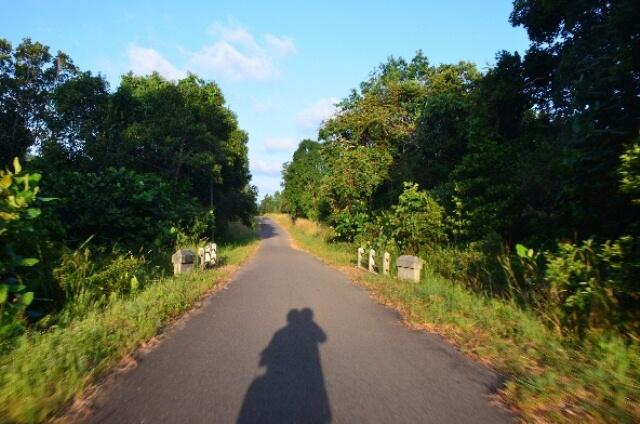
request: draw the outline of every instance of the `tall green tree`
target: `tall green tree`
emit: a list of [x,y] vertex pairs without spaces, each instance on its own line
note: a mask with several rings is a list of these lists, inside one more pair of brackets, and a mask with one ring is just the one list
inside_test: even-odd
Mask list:
[[533,236],[540,240],[549,235],[554,228],[553,223],[559,213],[559,198],[562,149],[555,143],[557,139],[551,135],[550,124],[546,116],[533,110],[532,100],[526,93],[526,80],[522,61],[519,55],[505,52],[499,54],[496,66],[485,75],[474,93],[469,119],[467,152],[451,174],[455,195],[459,198],[458,212],[469,224],[469,234],[476,239],[481,239],[489,234],[497,234],[510,243]]
[[433,188],[446,184],[450,178],[450,174],[467,152],[469,129],[469,117],[472,107],[472,101],[471,96],[480,78],[480,73],[473,64],[466,62],[461,62],[455,65],[441,65],[431,73],[428,92],[421,110],[416,130],[416,149],[415,154],[411,155],[411,173],[414,180],[424,187]]
[[320,203],[322,199],[319,189],[326,171],[324,162],[321,153],[321,144],[312,140],[305,139],[299,145],[293,155],[292,161],[285,164],[282,172],[284,189],[282,195],[284,209],[294,217],[303,217],[317,219],[320,214]]
[[637,138],[640,127],[640,9],[640,2],[633,0],[602,1],[598,0],[571,1],[515,0],[510,22],[526,28],[532,43],[524,59],[532,95],[537,100],[536,106],[564,124],[563,139],[574,151],[569,157],[571,169],[566,184],[566,202],[572,208],[573,226],[580,238],[596,235],[607,238],[618,236],[637,218],[637,210],[629,207],[629,197],[620,194],[617,171],[624,148]]
[[[116,179],[130,177],[131,181],[121,181],[123,186],[157,176],[170,201],[170,206],[174,219],[185,225],[191,220],[194,207],[215,210],[218,227],[222,229],[230,220],[241,219],[248,221],[255,210],[255,189],[249,186],[250,178],[247,156],[247,135],[238,128],[237,119],[227,107],[223,96],[218,86],[192,75],[178,81],[169,81],[156,74],[145,76],[125,75],[116,92],[109,94],[107,82],[100,76],[81,73],[58,86],[52,95],[52,111],[48,120],[51,136],[42,150],[40,165],[52,178],[44,186],[53,196],[65,198],[82,191],[66,190],[56,181],[74,181],[73,174],[85,175],[91,181],[96,173],[109,173],[114,169],[126,168],[130,173],[118,173]],[[83,230],[75,234],[67,233],[71,239],[76,239],[87,232]],[[135,211],[137,206],[131,205],[121,210]],[[127,202],[126,198],[115,203]]]
[[24,158],[30,147],[39,147],[50,134],[47,122],[51,107],[51,97],[55,88],[77,73],[77,69],[70,58],[59,50],[55,56],[51,54],[48,47],[26,38],[14,49],[9,41],[0,38],[0,161],[7,164],[15,157]]

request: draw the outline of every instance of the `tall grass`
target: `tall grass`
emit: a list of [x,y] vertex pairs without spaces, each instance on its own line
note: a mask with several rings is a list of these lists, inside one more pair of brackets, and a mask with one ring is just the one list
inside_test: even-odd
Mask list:
[[[228,266],[202,272],[195,272],[182,276],[164,278],[125,296],[113,296],[104,307],[84,310],[81,319],[70,320],[63,326],[55,326],[44,332],[30,331],[19,337],[13,350],[0,358],[0,422],[13,422],[30,423],[41,422],[56,414],[69,402],[81,393],[86,385],[102,375],[125,355],[133,351],[137,345],[155,335],[171,319],[186,311],[206,292],[229,276],[234,267]],[[220,247],[219,256],[226,265],[237,265],[246,259],[257,246],[255,232],[244,231],[235,241]]]
[[[640,422],[640,347],[619,337],[598,332],[591,332],[581,341],[563,338],[561,334],[545,325],[533,311],[525,309],[511,301],[490,297],[469,289],[464,282],[443,278],[428,260],[422,281],[418,284],[364,272],[358,274],[357,279],[366,285],[380,301],[399,310],[409,324],[440,333],[467,354],[492,366],[506,377],[506,383],[499,391],[506,404],[518,412],[525,421],[548,422]],[[275,220],[287,229],[301,247],[337,266],[354,265],[357,246],[330,243],[323,236],[330,234],[328,229],[299,219],[295,224],[285,215],[271,215]]]

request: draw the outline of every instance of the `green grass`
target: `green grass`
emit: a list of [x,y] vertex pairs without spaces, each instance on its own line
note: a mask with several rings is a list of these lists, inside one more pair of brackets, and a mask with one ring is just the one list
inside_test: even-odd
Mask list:
[[[412,283],[365,272],[352,274],[367,287],[380,302],[396,308],[411,325],[440,333],[466,354],[492,366],[507,378],[506,384],[500,390],[501,397],[508,406],[520,413],[522,420],[532,422],[640,422],[640,347],[636,344],[626,344],[621,338],[592,333],[580,344],[567,340],[547,327],[530,311],[525,310],[510,302],[481,295],[466,289],[464,285],[441,277],[427,268],[420,283]],[[331,230],[305,220],[297,220],[295,226],[286,215],[270,215],[286,228],[299,246],[335,266],[354,268],[357,246],[325,242]]]
[[20,337],[12,351],[0,359],[0,422],[22,422],[29,423],[42,422],[58,413],[75,398],[80,395],[87,386],[102,376],[125,356],[134,351],[139,344],[158,334],[166,323],[191,308],[205,293],[228,277],[236,265],[240,264],[254,252],[258,242],[254,232],[245,231],[233,242],[220,246],[219,255],[227,266],[201,272],[195,272],[182,276],[165,278],[130,296],[115,299],[104,309],[89,312],[86,316],[63,327],[52,328],[42,333],[31,331]]

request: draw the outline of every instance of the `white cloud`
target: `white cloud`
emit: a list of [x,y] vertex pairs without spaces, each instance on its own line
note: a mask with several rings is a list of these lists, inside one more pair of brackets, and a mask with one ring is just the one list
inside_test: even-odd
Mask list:
[[128,54],[130,69],[137,74],[147,74],[155,70],[168,78],[173,79],[183,77],[189,71],[194,72],[205,78],[221,79],[233,82],[248,81],[265,81],[281,77],[282,73],[277,59],[295,53],[295,43],[289,38],[266,34],[263,43],[259,43],[253,35],[245,28],[231,20],[227,24],[215,23],[207,31],[216,38],[214,43],[205,45],[194,51],[179,49],[185,58],[184,66],[180,68],[175,66],[153,49],[140,47],[134,45],[130,46]]
[[265,150],[269,152],[284,151],[288,151],[294,149],[297,145],[293,138],[289,137],[274,137],[272,138],[267,138],[264,143]]
[[219,23],[215,23],[210,26],[208,32],[217,38],[226,41],[239,44],[250,49],[260,49],[254,38],[246,29],[230,19],[227,25]]
[[154,49],[141,47],[134,44],[130,44],[127,50],[127,54],[129,62],[129,68],[134,74],[143,75],[147,75],[155,71],[156,71],[168,79],[176,79],[183,78],[187,73],[177,68],[162,56]]
[[317,131],[321,123],[335,114],[336,110],[335,104],[340,100],[334,97],[329,98],[323,98],[318,100],[304,108],[303,110],[296,114],[295,121],[300,130],[305,131]]
[[294,43],[292,39],[288,37],[279,37],[272,34],[265,34],[265,40],[270,49],[281,56],[285,56],[296,53],[296,48]]
[[200,50],[191,54],[188,63],[188,68],[198,74],[219,76],[235,82],[248,80],[261,81],[279,77],[281,73],[275,66],[270,58],[264,55],[254,55],[242,53],[232,45],[225,41],[222,41],[210,46],[205,46]]
[[250,168],[253,174],[260,175],[275,176],[279,176],[281,172],[282,168],[282,163],[268,162],[260,159],[250,160]]

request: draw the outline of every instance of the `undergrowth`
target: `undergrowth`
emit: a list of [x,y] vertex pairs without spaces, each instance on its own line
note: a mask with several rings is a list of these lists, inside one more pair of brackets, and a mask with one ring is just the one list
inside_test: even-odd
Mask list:
[[[31,329],[17,339],[12,350],[0,357],[0,422],[13,422],[30,423],[41,422],[60,412],[62,408],[82,392],[86,386],[101,376],[124,356],[130,353],[142,342],[157,334],[168,321],[186,311],[204,294],[217,284],[225,280],[233,270],[233,266],[242,263],[257,247],[255,231],[245,230],[233,240],[219,248],[221,263],[230,266],[174,277],[166,277],[141,287],[132,287],[127,279],[126,295],[112,295],[108,299],[100,298],[101,307],[83,309],[80,319],[60,320],[58,325],[54,325],[42,333]],[[120,261],[125,261],[128,276],[134,275],[134,269],[128,266],[129,259],[123,257]],[[88,276],[82,278],[98,278]]]

